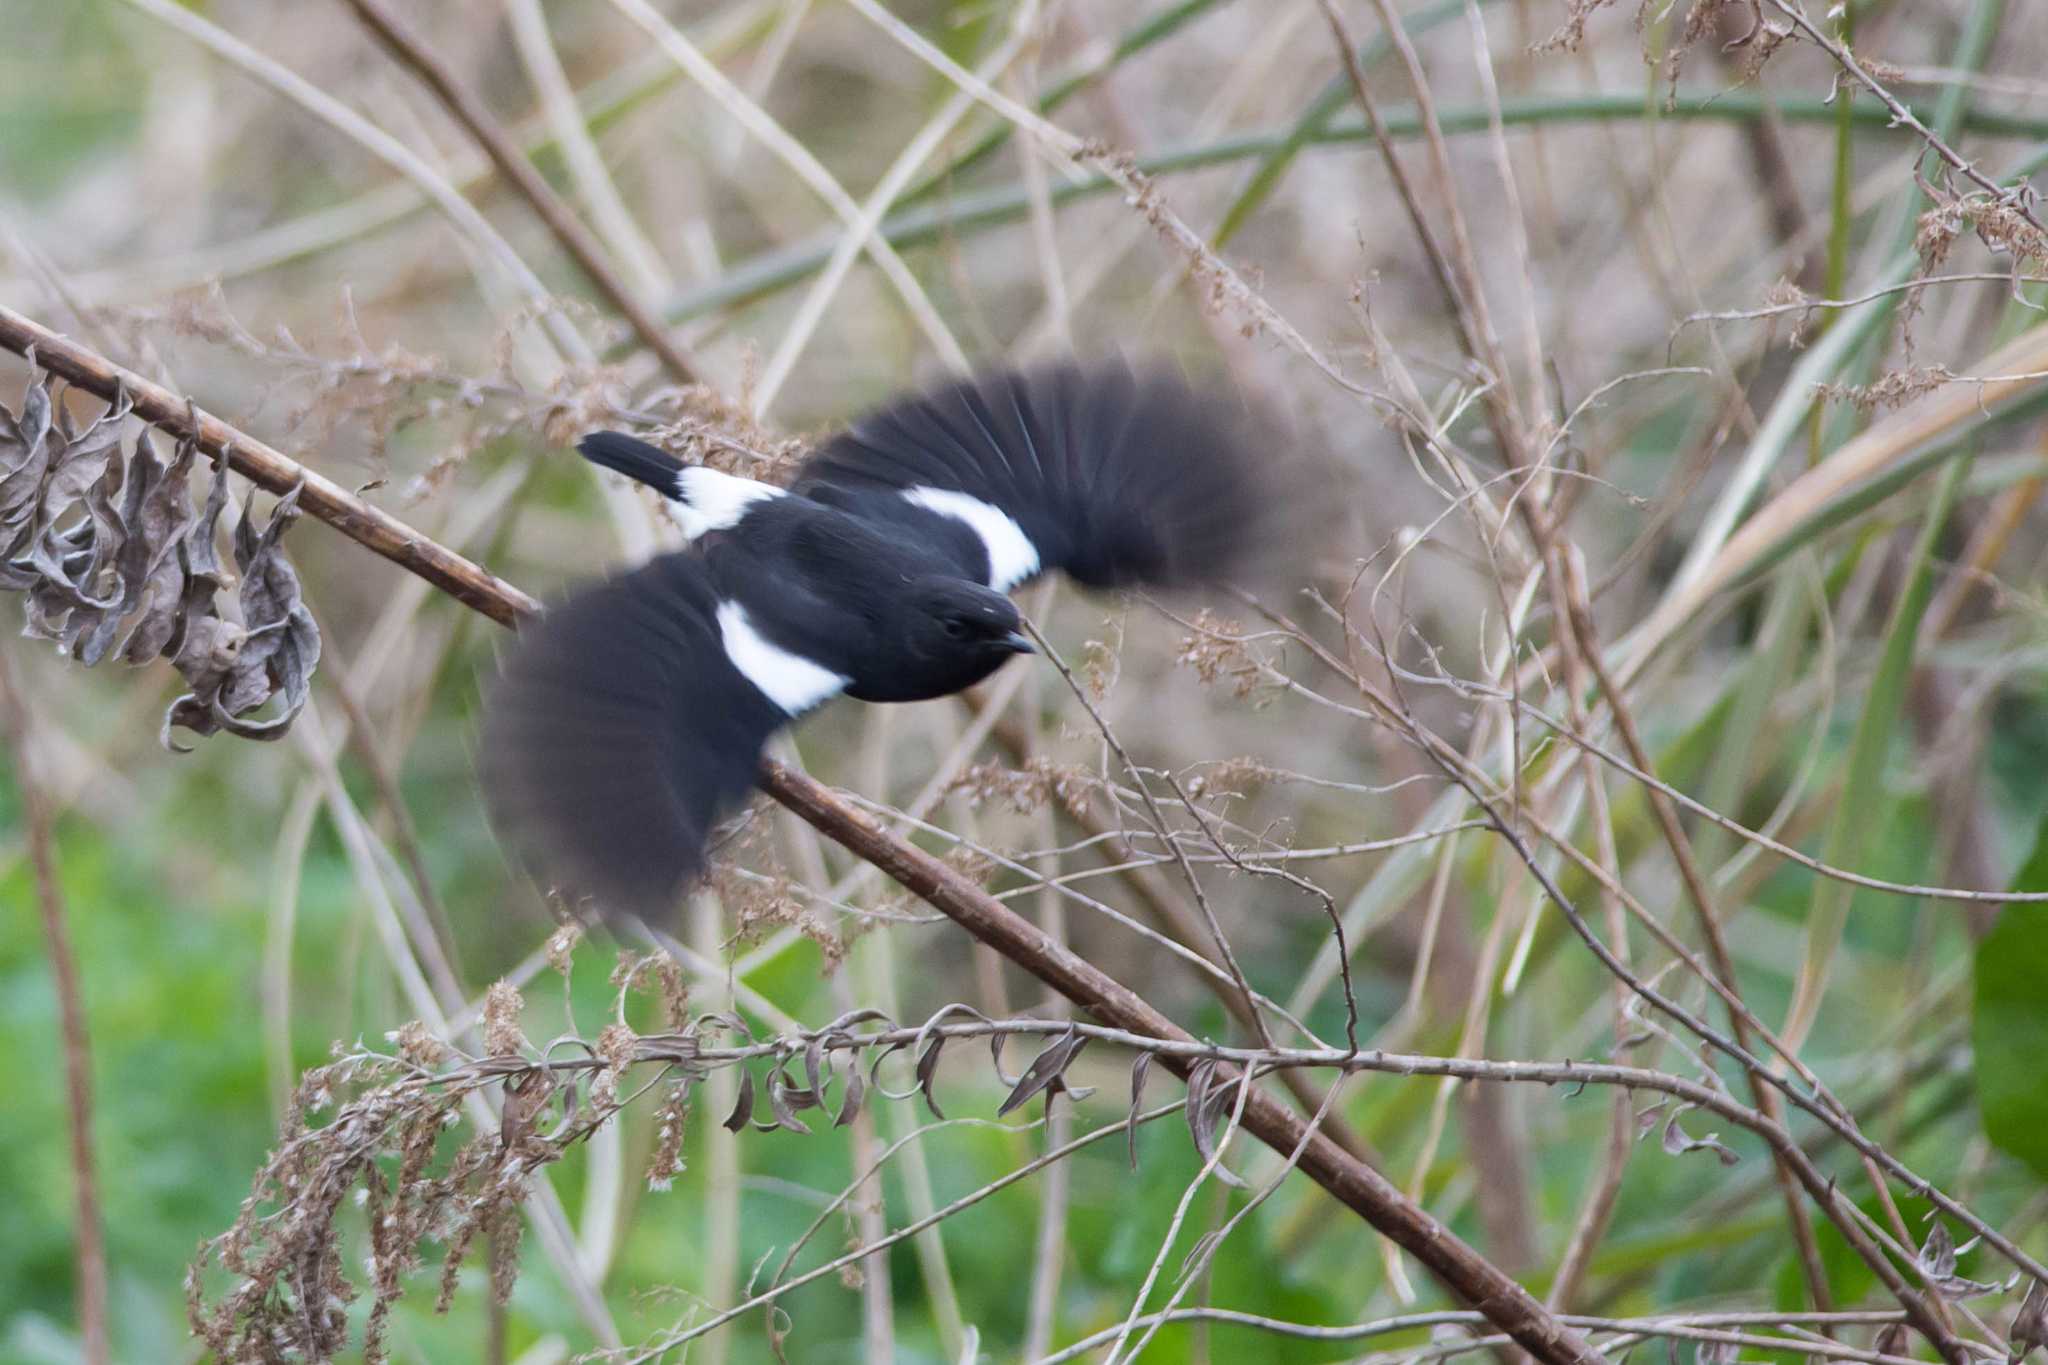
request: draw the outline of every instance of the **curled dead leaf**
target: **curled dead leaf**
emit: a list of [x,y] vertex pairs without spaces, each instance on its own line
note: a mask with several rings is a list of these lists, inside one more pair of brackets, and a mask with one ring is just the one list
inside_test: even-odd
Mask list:
[[1068,1032],[1056,1038],[1037,1054],[997,1111],[997,1116],[1001,1117],[1021,1106],[1037,1094],[1059,1084],[1065,1071],[1090,1040],[1071,1027]]
[[186,441],[165,462],[145,430],[125,452],[121,437],[132,409],[123,395],[81,430],[72,425],[44,377],[31,380],[17,413],[0,404],[0,588],[24,594],[25,635],[54,641],[61,652],[90,668],[112,652],[133,666],[168,657],[190,689],[166,710],[160,738],[171,749],[174,727],[205,735],[225,731],[252,739],[275,739],[284,734],[310,697],[309,684],[320,655],[320,635],[278,542],[297,516],[297,491],[280,498],[263,523],[246,507],[232,534],[239,581],[236,620],[221,615],[215,596],[227,580],[215,540],[229,499],[226,467],[217,463],[202,510],[194,514],[187,480],[199,451]]

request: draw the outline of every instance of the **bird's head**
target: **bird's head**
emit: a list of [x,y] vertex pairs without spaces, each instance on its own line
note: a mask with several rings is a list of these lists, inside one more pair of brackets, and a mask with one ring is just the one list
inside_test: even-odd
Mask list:
[[898,607],[900,663],[905,672],[916,676],[908,685],[924,696],[944,695],[982,680],[1015,654],[1035,652],[1015,606],[1005,595],[963,579],[937,577],[914,580]]

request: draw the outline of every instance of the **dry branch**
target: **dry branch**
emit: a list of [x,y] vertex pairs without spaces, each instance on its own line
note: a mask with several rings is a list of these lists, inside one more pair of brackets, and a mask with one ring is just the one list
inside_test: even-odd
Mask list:
[[[1119,875],[1125,886],[1145,905],[1167,935],[1194,953],[1202,939],[1202,926],[1194,913],[1169,894],[1161,879],[1113,822],[1083,805],[1071,814],[1092,839],[1099,839],[1109,862],[1123,865]],[[1257,1005],[1209,975],[1195,977],[1241,1026],[1254,1033]],[[1322,1120],[1322,1131],[1353,1157],[1372,1163],[1381,1160],[1371,1147],[1339,1114],[1330,1113]],[[993,723],[990,734],[1020,768],[1032,759],[1032,743],[1023,726],[1000,718]],[[1286,1068],[1276,1074],[1306,1113],[1323,1108],[1323,1095],[1305,1072]]]
[[[259,485],[280,493],[301,486],[300,507],[503,625],[514,626],[538,609],[534,599],[259,442],[194,409],[177,397],[4,307],[0,308],[0,346],[23,353],[34,346],[39,362],[110,403],[124,390],[138,415],[177,434],[195,430],[202,448],[221,455]],[[822,784],[777,762],[764,764],[760,785],[778,802],[1107,1024],[1151,1037],[1193,1043],[1192,1037],[1126,987],[1023,919],[952,867],[886,831]],[[1245,1100],[1242,1126],[1284,1156],[1300,1148],[1299,1165],[1312,1179],[1409,1253],[1537,1359],[1555,1364],[1600,1365],[1602,1358],[1583,1337],[1545,1309],[1530,1293],[1374,1171],[1270,1095],[1255,1088]],[[1240,1073],[1233,1066],[1215,1066],[1215,1086],[1228,1087]],[[1162,1062],[1184,1078],[1199,1063],[1168,1056]]]
[[67,1099],[75,1217],[76,1302],[84,1361],[89,1365],[104,1365],[110,1358],[107,1307],[108,1286],[104,1234],[93,1153],[90,1051],[77,967],[56,869],[52,811],[36,774],[31,771],[30,718],[15,681],[0,654],[0,735],[11,754],[15,785],[22,801],[37,898],[59,1009]]

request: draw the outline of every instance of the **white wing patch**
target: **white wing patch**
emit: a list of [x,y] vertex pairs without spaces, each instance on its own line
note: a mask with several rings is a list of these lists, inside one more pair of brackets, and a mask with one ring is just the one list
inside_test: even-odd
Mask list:
[[1001,509],[965,493],[920,486],[903,490],[903,495],[909,502],[966,523],[982,539],[990,565],[990,587],[1003,592],[1035,574],[1041,567],[1041,555],[1016,521]]
[[771,642],[758,632],[739,602],[721,602],[716,614],[725,651],[737,670],[784,712],[793,717],[837,694],[852,680]]
[[686,540],[694,540],[709,531],[729,529],[738,523],[752,504],[785,496],[785,490],[701,466],[684,468],[676,477],[677,498],[665,504],[670,516],[680,528]]

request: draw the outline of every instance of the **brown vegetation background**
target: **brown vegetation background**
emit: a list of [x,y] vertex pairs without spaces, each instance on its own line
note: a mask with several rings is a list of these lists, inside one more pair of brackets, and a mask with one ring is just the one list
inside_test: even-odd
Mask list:
[[[1271,1360],[1620,1358],[2012,1361],[2048,1343],[2048,741],[2047,298],[2048,30],[2028,0],[1624,6],[1515,0],[899,4],[860,0],[0,4],[0,607],[29,628],[0,647],[0,1355],[11,1360]],[[664,543],[652,506],[568,452],[581,431],[619,425],[726,469],[777,479],[815,437],[902,386],[985,365],[1119,349],[1238,390],[1331,469],[1304,582],[1197,603],[1023,594],[1052,650],[959,701],[829,709],[797,728],[665,947],[563,929],[492,844],[471,777],[479,678],[532,601]]]

